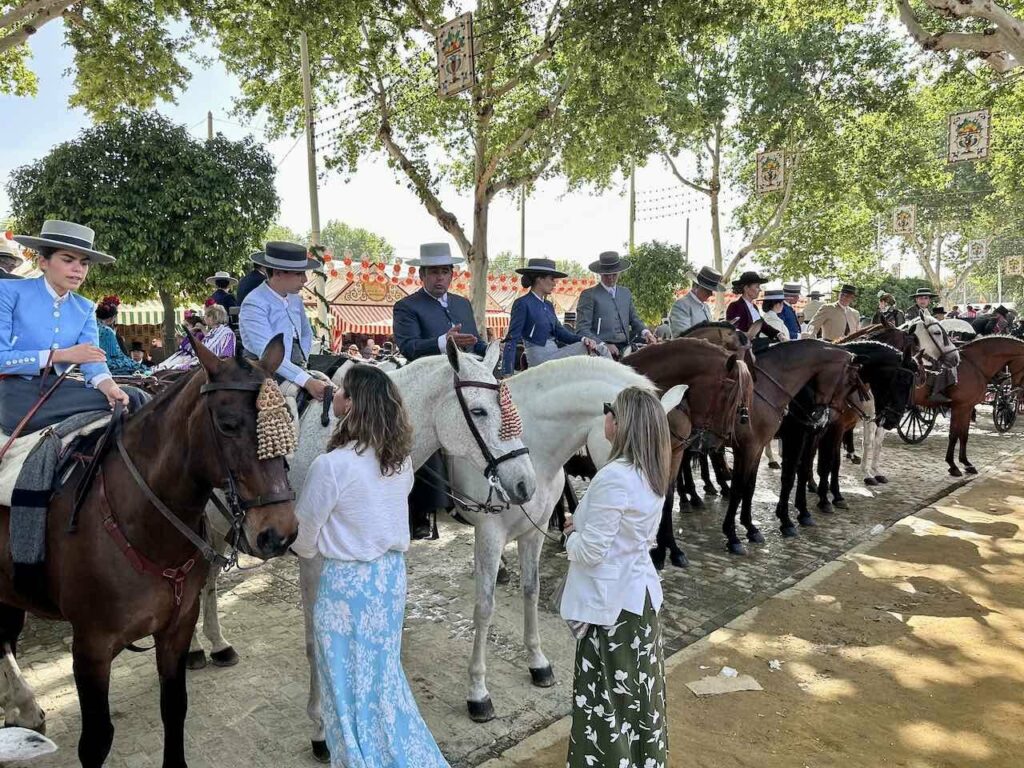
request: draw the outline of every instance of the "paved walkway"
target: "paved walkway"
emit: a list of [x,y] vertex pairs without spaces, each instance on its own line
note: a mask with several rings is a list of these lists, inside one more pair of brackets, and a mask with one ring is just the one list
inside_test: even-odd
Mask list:
[[[913,768],[1017,768],[1024,750],[1024,712],[1020,692],[1024,682],[1024,604],[1019,586],[1024,580],[1024,499],[1020,494],[1024,458],[1017,458],[893,527],[667,660],[669,765],[693,768],[793,768],[907,766]],[[482,768],[564,768],[570,719],[566,717]],[[716,674],[726,665],[755,678],[765,689],[696,698],[685,684]]]
[[[511,584],[498,588],[498,604],[490,640],[488,680],[498,717],[486,725],[473,724],[465,714],[466,670],[472,642],[472,532],[447,523],[440,542],[415,544],[409,558],[409,600],[404,647],[405,667],[427,721],[454,767],[470,768],[496,755],[568,713],[573,642],[560,620],[548,607],[551,589],[566,567],[564,557],[547,547],[542,561],[541,632],[559,684],[545,691],[531,687],[521,642],[521,603],[514,571]],[[887,440],[889,486],[870,491],[852,474],[843,478],[852,509],[829,517],[797,539],[783,542],[772,521],[777,474],[763,467],[754,512],[768,540],[744,559],[726,554],[720,530],[720,507],[678,517],[679,534],[692,562],[690,569],[665,571],[665,632],[670,652],[692,643],[797,581],[866,538],[871,527],[909,515],[949,492],[958,483],[945,472],[943,421],[922,446],[903,446],[894,435]],[[308,755],[308,727],[305,715],[306,676],[295,560],[288,557],[253,572],[229,575],[222,588],[222,624],[243,659],[237,667],[190,672],[187,750],[191,768],[249,768],[314,765]],[[79,720],[71,673],[69,628],[62,624],[30,621],[22,642],[22,663],[49,716],[48,731],[62,751],[32,764],[36,768],[73,767]],[[161,736],[155,666],[151,655],[124,654],[115,662],[111,696],[116,732],[109,768],[151,768],[159,765]],[[972,460],[979,467],[999,463],[1024,449],[1021,433],[994,434],[988,409],[982,408],[970,442]]]

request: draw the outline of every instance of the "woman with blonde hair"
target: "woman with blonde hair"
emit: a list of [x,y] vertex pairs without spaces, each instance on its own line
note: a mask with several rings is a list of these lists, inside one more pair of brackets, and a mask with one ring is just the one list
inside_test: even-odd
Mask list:
[[352,365],[332,403],[340,420],[327,446],[327,452],[314,459],[295,510],[301,526],[292,551],[304,558],[323,557],[319,588],[313,610],[313,630],[323,707],[324,727],[333,765],[348,768],[448,768],[445,760],[419,712],[400,662],[406,593],[405,552],[409,549],[408,496],[413,484],[411,425],[394,382],[378,368],[368,365]]
[[612,445],[610,461],[595,475],[573,518],[565,523],[569,568],[560,605],[561,614],[578,637],[573,694],[573,715],[567,765],[572,768],[579,766],[638,766],[664,768],[667,764],[668,744],[662,639],[658,613],[663,599],[660,580],[649,555],[660,522],[663,498],[670,481],[671,448],[667,419],[661,403],[654,394],[635,387],[621,391],[613,404],[605,404],[605,435]]
[[[205,308],[203,318],[207,331],[196,339],[221,359],[235,356],[236,346],[236,335],[229,325],[227,311],[219,304],[210,304]],[[179,351],[154,368],[159,371],[172,370],[188,370],[199,365],[199,361],[187,336],[182,343]]]

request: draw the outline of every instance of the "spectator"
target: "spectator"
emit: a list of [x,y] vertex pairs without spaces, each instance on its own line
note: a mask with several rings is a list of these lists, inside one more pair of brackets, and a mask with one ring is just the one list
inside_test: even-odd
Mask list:
[[138,341],[132,341],[129,356],[135,362],[150,367],[154,364],[154,362],[150,355],[147,353],[142,342]]
[[885,322],[895,326],[899,326],[903,324],[905,320],[905,315],[896,305],[896,298],[890,293],[882,291],[879,295],[878,309],[871,320],[872,324],[879,324]]
[[117,296],[106,296],[97,306],[95,312],[98,323],[99,346],[106,355],[106,364],[112,376],[129,376],[148,372],[148,367],[136,362],[123,352],[116,335],[115,328],[120,301]]
[[[250,272],[243,276],[238,286],[236,301],[240,306],[248,294],[266,280],[266,268],[260,264],[253,262],[253,266]],[[264,257],[263,252],[256,252],[250,256],[250,261],[255,256]]]
[[238,306],[239,303],[234,295],[230,292],[230,288],[239,282],[224,271],[218,271],[212,276],[206,279],[207,284],[213,285],[216,289],[208,301],[221,305],[228,313],[232,307]]

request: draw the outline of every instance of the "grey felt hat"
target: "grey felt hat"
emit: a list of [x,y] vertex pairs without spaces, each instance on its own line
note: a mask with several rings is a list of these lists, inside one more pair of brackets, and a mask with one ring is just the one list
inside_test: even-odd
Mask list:
[[452,255],[450,247],[448,243],[429,243],[420,245],[420,257],[417,259],[412,259],[408,260],[407,264],[421,268],[425,267],[440,266],[454,266],[464,261],[463,257],[457,257]]
[[44,222],[39,236],[14,235],[14,240],[24,246],[37,251],[46,248],[65,250],[87,257],[91,262],[99,264],[110,264],[116,261],[115,257],[94,249],[95,231],[88,227],[74,223],[58,220],[48,220]]

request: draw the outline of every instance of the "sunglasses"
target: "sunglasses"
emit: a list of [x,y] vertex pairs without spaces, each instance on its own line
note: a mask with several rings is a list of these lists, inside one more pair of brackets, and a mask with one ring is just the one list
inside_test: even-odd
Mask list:
[[613,418],[617,418],[615,411],[612,404],[605,402],[603,405],[603,411],[604,415],[611,415]]

